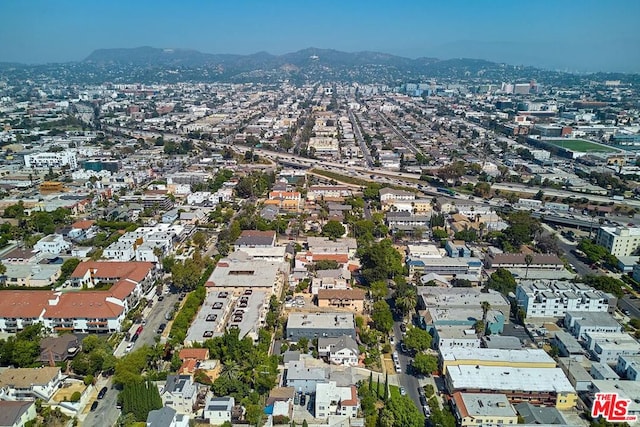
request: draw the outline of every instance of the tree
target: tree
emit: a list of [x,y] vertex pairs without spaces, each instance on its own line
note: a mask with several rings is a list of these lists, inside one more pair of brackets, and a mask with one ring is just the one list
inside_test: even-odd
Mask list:
[[524,260],[526,265],[525,276],[525,280],[528,276],[528,273],[529,267],[533,261],[533,257],[532,254],[526,254],[524,258]]
[[346,232],[345,228],[341,222],[336,220],[330,220],[322,227],[322,232],[323,236],[328,237],[333,240],[335,240],[343,236]]
[[376,301],[383,299],[388,295],[388,289],[387,282],[383,280],[378,280],[370,284],[370,290],[371,296],[375,302]]
[[119,397],[122,403],[123,414],[132,413],[138,422],[146,421],[149,411],[162,408],[163,404],[157,386],[149,381],[145,382],[138,382],[126,385],[125,386]]
[[418,353],[415,357],[413,361],[413,366],[415,370],[419,373],[423,375],[429,375],[438,369],[438,359],[434,356],[429,354],[423,353]]
[[404,342],[407,348],[417,352],[420,352],[431,348],[432,340],[432,336],[426,331],[420,328],[416,327],[412,327],[408,329],[404,338]]
[[388,333],[393,326],[393,316],[390,308],[386,301],[381,300],[374,303],[373,306],[372,319],[374,323],[376,329],[384,333]]
[[393,421],[392,427],[422,427],[424,424],[424,418],[412,400],[407,396],[401,396],[388,399],[387,404],[381,413],[391,412]]
[[515,293],[516,286],[516,282],[513,276],[510,271],[503,268],[499,268],[493,273],[492,273],[487,283],[487,287],[491,289],[495,290],[501,293],[506,296],[510,293]]
[[592,275],[587,275],[582,278],[582,280],[585,284],[594,288],[601,291],[611,293],[615,295],[616,297],[621,298],[624,296],[623,288],[625,283],[620,280],[613,277],[608,276]]
[[395,304],[396,308],[402,312],[403,316],[405,316],[415,309],[417,304],[417,294],[416,289],[412,286],[405,286],[403,292],[396,292]]
[[491,306],[489,302],[487,301],[483,301],[480,303],[483,315],[482,319],[482,323],[485,324],[486,324],[487,320],[487,315],[490,310],[491,310]]
[[489,183],[485,182],[478,182],[475,186],[473,192],[474,195],[480,197],[486,197],[490,194],[491,190],[491,186]]
[[362,274],[367,283],[370,283],[379,280],[385,280],[390,278],[403,272],[402,265],[402,256],[395,248],[389,239],[384,239],[379,242],[371,244],[370,246],[359,249],[359,253],[362,265]]

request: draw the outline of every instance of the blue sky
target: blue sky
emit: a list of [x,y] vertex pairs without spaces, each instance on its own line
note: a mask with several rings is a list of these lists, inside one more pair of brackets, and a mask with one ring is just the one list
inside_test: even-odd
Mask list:
[[640,0],[496,0],[336,1],[276,0],[272,1],[110,0],[1,0],[0,5],[0,61],[34,63],[80,61],[97,48],[150,46],[172,48],[190,48],[210,53],[252,53],[260,51],[281,54],[309,47],[330,48],[347,51],[372,50],[410,57],[429,56],[441,58],[468,57],[576,71],[625,71],[640,72]]

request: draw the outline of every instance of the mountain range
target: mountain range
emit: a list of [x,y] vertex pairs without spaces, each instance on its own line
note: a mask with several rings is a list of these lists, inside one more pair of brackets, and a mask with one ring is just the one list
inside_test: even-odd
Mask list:
[[[45,74],[63,78],[70,82],[85,83],[118,82],[169,83],[195,81],[202,82],[256,82],[273,83],[286,80],[296,83],[308,81],[336,81],[397,84],[404,82],[415,82],[435,78],[442,81],[473,80],[489,82],[538,80],[547,84],[566,84],[577,83],[588,77],[557,71],[543,70],[529,66],[517,66],[477,59],[462,58],[442,60],[436,58],[422,57],[414,59],[384,53],[367,51],[357,52],[346,52],[330,49],[309,48],[280,55],[261,52],[248,55],[204,53],[196,50],[146,47],[130,48],[98,49],[80,62],[34,66],[0,63],[0,71],[22,80],[32,75]],[[602,73],[587,76],[592,79],[617,79],[636,83],[640,76],[615,73]]]

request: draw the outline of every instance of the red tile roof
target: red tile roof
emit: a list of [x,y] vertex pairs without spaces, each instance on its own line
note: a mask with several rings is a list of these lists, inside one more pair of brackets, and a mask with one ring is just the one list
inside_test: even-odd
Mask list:
[[179,354],[179,358],[184,361],[186,359],[205,360],[209,359],[209,350],[205,348],[183,348]]
[[72,274],[70,278],[83,278],[86,274],[87,270],[92,270],[94,276],[101,278],[116,280],[127,278],[139,283],[147,276],[153,267],[153,263],[149,262],[138,262],[134,261],[128,262],[89,261],[88,261],[79,264]]
[[334,260],[339,263],[343,263],[343,264],[348,262],[348,254],[313,254],[312,252],[312,260],[315,262],[322,260]]
[[362,300],[366,299],[365,298],[366,292],[361,289],[319,289],[317,297],[319,300],[324,299]]
[[50,291],[18,290],[5,290],[0,292],[0,317],[5,318],[35,318],[39,317],[43,310],[47,305],[49,300],[55,297],[54,293]]
[[79,220],[81,221],[77,221],[71,225],[71,228],[78,229],[86,230],[90,228],[96,222],[93,220]]
[[357,406],[358,402],[357,395],[357,391],[356,386],[352,385],[351,388],[351,399],[342,400],[341,402],[342,406]]
[[111,294],[107,291],[85,291],[83,292],[71,292],[60,295],[59,302],[55,305],[50,305],[46,307],[46,314],[43,316],[50,319],[61,318],[114,318],[120,316],[124,310],[123,306],[107,301],[107,297]]
[[191,374],[195,371],[198,361],[194,359],[187,359],[185,360],[184,360],[181,366],[178,371],[179,374]]

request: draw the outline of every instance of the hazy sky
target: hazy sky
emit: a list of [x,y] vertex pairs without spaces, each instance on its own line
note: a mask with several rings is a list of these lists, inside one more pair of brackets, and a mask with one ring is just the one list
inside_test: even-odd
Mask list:
[[640,72],[640,0],[448,0],[382,1],[316,0],[209,1],[175,0],[0,0],[0,61],[33,63],[81,61],[95,49],[145,46],[173,48],[190,48],[210,53],[252,53],[260,51],[281,54],[309,47],[330,48],[347,51],[372,50],[412,57],[431,56],[440,58],[467,57],[552,68],[582,71],[625,71]]

